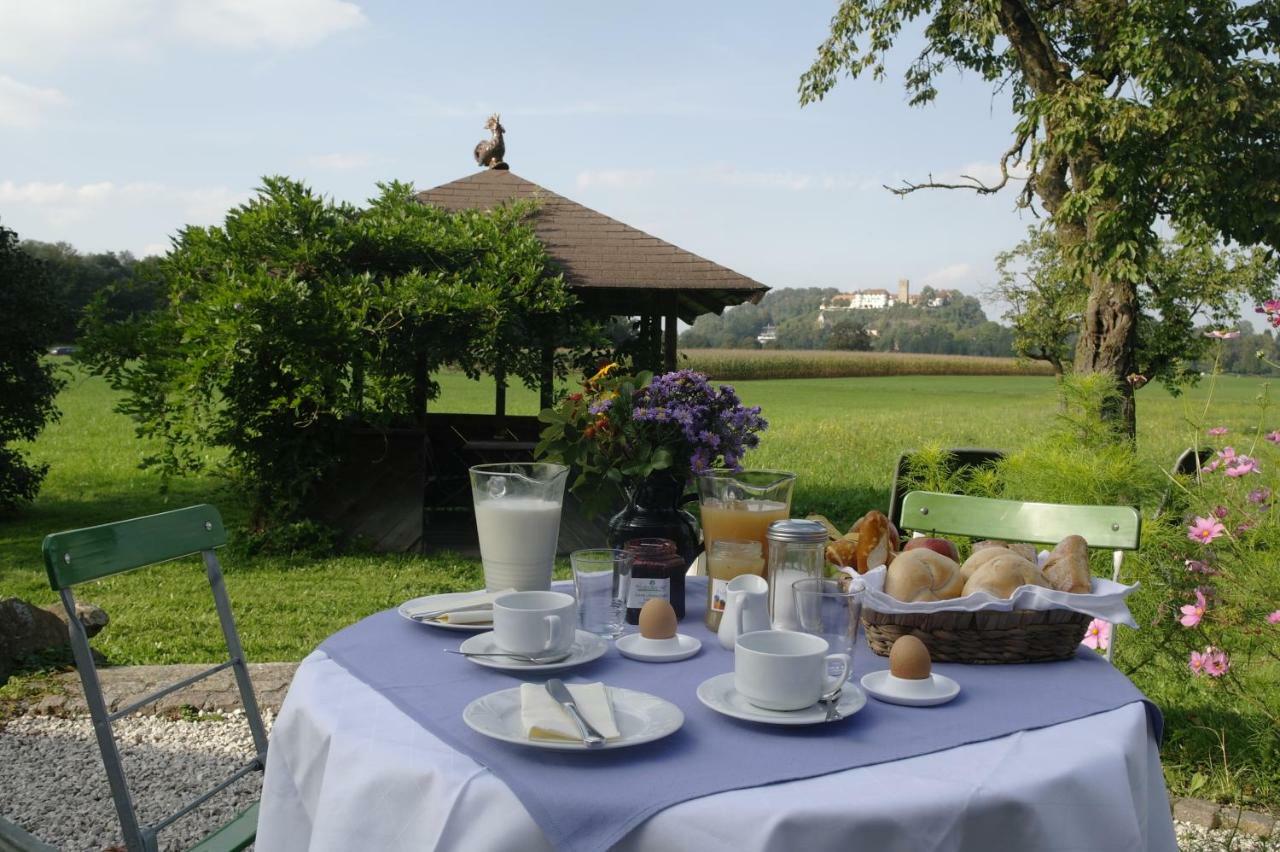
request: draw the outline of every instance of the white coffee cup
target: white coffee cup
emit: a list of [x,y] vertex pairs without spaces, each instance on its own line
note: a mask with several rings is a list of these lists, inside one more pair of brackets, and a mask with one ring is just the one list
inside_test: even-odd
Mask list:
[[[765,630],[742,634],[737,638],[735,646],[735,689],[753,705],[769,710],[788,711],[803,709],[813,705],[825,694],[839,688],[848,679],[851,669],[850,656],[842,653],[828,654],[828,641],[812,634],[777,630]],[[836,678],[827,674],[829,661],[842,663],[842,670]]]
[[534,656],[567,652],[573,643],[577,624],[575,598],[568,594],[551,591],[524,591],[502,595],[493,602],[494,641],[503,651]]

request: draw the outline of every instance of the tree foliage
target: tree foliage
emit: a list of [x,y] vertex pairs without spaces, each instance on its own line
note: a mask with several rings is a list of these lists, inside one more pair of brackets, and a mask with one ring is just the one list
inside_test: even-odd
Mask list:
[[[1204,328],[1234,328],[1245,299],[1262,301],[1274,286],[1280,266],[1261,249],[1227,248],[1215,245],[1208,233],[1202,229],[1182,231],[1158,244],[1137,291],[1143,310],[1138,320],[1135,384],[1158,380],[1174,393],[1198,377],[1210,345]],[[999,279],[989,295],[1010,305],[1004,316],[1015,329],[1014,347],[1019,356],[1049,362],[1059,376],[1070,371],[1076,339],[1089,294],[1084,282],[1062,259],[1059,245],[1049,227],[1031,227],[1027,238],[1014,249],[997,256]]]
[[884,77],[886,56],[909,23],[923,21],[925,45],[906,71],[904,82],[912,105],[928,104],[937,96],[939,79],[948,71],[973,72],[1010,96],[1016,118],[1011,144],[998,161],[1003,178],[992,185],[973,180],[906,184],[903,193],[924,187],[970,188],[984,194],[1002,189],[1019,168],[1028,176],[1018,203],[1039,206],[1050,215],[1060,254],[1087,288],[1075,363],[1078,371],[1103,373],[1117,386],[1119,404],[1105,412],[1134,434],[1133,396],[1125,377],[1137,371],[1139,328],[1144,312],[1138,292],[1159,245],[1153,225],[1165,218],[1181,229],[1202,227],[1231,241],[1280,247],[1280,6],[1275,0],[1146,0],[1137,3],[1097,0],[843,0],[832,21],[831,32],[799,86],[802,104],[822,99],[844,75]]
[[[140,311],[153,309],[160,303],[156,293],[150,292],[143,286],[128,284],[142,266],[154,266],[157,259],[138,260],[129,252],[84,253],[65,242],[50,243],[26,239],[21,246],[28,254],[45,263],[47,285],[61,308],[55,338],[61,342],[70,342],[78,336],[77,324],[89,304],[102,293],[119,288],[123,294],[119,306],[122,310]],[[144,273],[139,282],[147,280]]]
[[[541,376],[543,346],[590,335],[591,329],[570,310],[576,302],[524,219],[533,211],[527,204],[454,214],[416,202],[409,184],[385,184],[364,209],[323,199],[298,181],[267,177],[256,198],[230,211],[221,226],[184,228],[162,264],[166,301],[162,311],[121,317],[104,299],[94,304],[81,357],[126,393],[120,409],[137,420],[140,435],[158,439],[159,452],[143,461],[173,476],[204,468],[212,446],[227,448],[226,471],[250,490],[259,524],[300,514],[316,482],[338,461],[343,433],[354,420],[383,425],[416,423],[439,390],[431,375],[450,364],[473,376],[497,372],[535,387]],[[566,354],[552,365],[563,376]]]
[[62,307],[51,289],[46,266],[22,250],[14,232],[0,226],[0,513],[7,513],[34,499],[47,470],[47,465],[32,464],[23,453],[11,445],[16,441],[33,441],[46,424],[59,416],[53,401],[64,383],[51,364],[44,359],[47,348],[56,341],[63,318]]

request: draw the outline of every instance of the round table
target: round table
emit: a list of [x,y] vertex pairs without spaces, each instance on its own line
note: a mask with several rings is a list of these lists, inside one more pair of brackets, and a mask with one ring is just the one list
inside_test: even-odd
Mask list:
[[[1135,703],[1074,721],[906,759],[796,781],[715,794],[669,807],[635,828],[615,849],[749,852],[769,850],[1051,850],[1176,850],[1176,844],[1158,752],[1143,705]],[[258,850],[466,850],[470,852],[529,852],[552,848],[510,788],[473,760],[445,744],[318,650],[301,664],[271,735],[258,828]],[[618,795],[626,795],[626,778],[618,778]]]

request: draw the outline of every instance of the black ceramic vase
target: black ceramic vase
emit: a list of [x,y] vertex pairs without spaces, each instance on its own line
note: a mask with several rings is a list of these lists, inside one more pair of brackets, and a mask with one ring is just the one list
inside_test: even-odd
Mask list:
[[621,549],[629,541],[640,538],[664,538],[674,542],[686,565],[692,563],[701,550],[698,526],[693,516],[682,508],[685,503],[697,498],[695,495],[685,496],[684,482],[669,473],[657,473],[633,483],[627,487],[628,501],[625,507],[610,520],[608,528],[609,547]]

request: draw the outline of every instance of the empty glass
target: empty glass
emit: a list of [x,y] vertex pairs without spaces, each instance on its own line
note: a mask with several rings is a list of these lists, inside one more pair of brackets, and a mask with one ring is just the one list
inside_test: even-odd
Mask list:
[[795,603],[795,613],[800,631],[820,636],[828,642],[832,653],[853,654],[859,625],[863,586],[862,581],[854,579],[849,591],[843,591],[839,581],[832,579],[807,578],[796,581],[792,586]]
[[610,638],[619,637],[625,626],[626,606],[634,554],[625,550],[611,549],[587,549],[573,552],[570,557],[573,572],[575,591],[578,603],[579,625],[583,630]]

